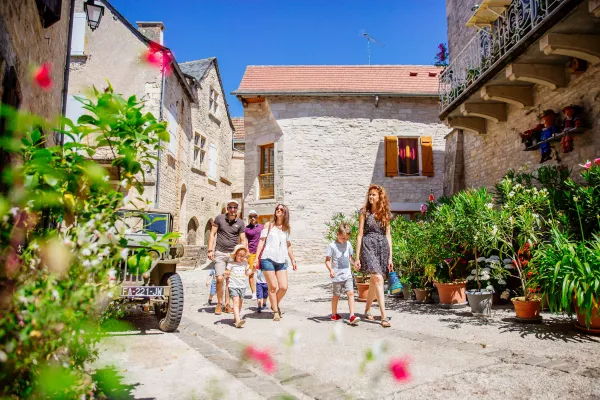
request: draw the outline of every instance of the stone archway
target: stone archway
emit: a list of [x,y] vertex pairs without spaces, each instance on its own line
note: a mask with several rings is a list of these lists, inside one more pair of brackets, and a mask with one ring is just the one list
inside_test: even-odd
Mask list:
[[198,231],[199,225],[195,216],[189,220],[187,227],[187,245],[196,245]]
[[204,245],[207,246],[208,246],[209,237],[212,226],[213,219],[212,218],[207,221],[207,222],[204,229]]

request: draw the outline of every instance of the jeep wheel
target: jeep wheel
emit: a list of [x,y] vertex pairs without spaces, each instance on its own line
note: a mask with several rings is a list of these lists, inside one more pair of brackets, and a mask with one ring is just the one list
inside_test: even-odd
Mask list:
[[182,281],[178,273],[164,275],[160,283],[164,286],[169,286],[170,290],[166,313],[162,311],[158,305],[155,309],[155,312],[159,322],[159,330],[166,332],[172,332],[176,330],[180,323],[182,316],[184,304],[184,297]]

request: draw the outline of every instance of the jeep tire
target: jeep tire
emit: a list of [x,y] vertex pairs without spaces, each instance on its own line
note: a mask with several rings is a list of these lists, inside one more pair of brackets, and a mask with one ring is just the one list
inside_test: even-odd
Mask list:
[[170,273],[163,276],[161,280],[161,285],[165,286],[169,286],[170,290],[166,313],[161,310],[158,304],[155,305],[155,313],[158,320],[159,328],[161,331],[168,332],[174,332],[178,327],[181,321],[184,305],[184,298],[183,285],[180,276],[176,273]]

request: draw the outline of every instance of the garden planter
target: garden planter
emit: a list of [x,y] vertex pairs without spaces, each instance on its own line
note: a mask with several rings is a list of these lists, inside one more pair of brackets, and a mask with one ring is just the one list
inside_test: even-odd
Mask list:
[[516,297],[512,299],[515,310],[517,318],[521,320],[529,320],[534,321],[541,320],[540,311],[540,298],[527,301],[526,302],[525,297]]
[[575,307],[577,318],[577,322],[576,327],[582,331],[586,331],[597,334],[600,334],[600,310],[598,306],[594,307],[592,311],[592,319],[589,326],[590,327],[586,326],[586,320],[584,312],[580,312],[580,308],[575,303]]
[[443,283],[435,283],[438,290],[440,301],[440,305],[445,306],[453,306],[466,305],[466,280],[465,282]]
[[491,310],[493,299],[494,294],[492,291],[486,290],[479,291],[475,290],[470,290],[466,292],[468,300],[470,307],[471,305],[472,314],[476,316],[487,316],[491,315]]
[[416,299],[416,301],[423,303],[426,303],[431,302],[431,290],[427,288],[423,289],[419,289],[415,288],[414,290]]
[[409,284],[405,284],[402,289],[402,294],[403,292],[404,299],[411,299],[412,295],[412,288]]
[[358,301],[366,301],[369,288],[369,283],[358,283],[357,281],[356,286],[357,284],[358,296]]

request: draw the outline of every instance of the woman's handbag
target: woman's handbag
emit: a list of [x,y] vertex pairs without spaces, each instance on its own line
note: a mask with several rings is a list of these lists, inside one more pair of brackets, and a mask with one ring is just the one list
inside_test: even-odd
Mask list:
[[264,243],[260,253],[259,254],[257,258],[258,259],[258,263],[257,270],[260,270],[260,263],[266,244],[271,228],[273,224],[274,223],[270,223],[269,226],[267,234],[265,238],[265,243]]

